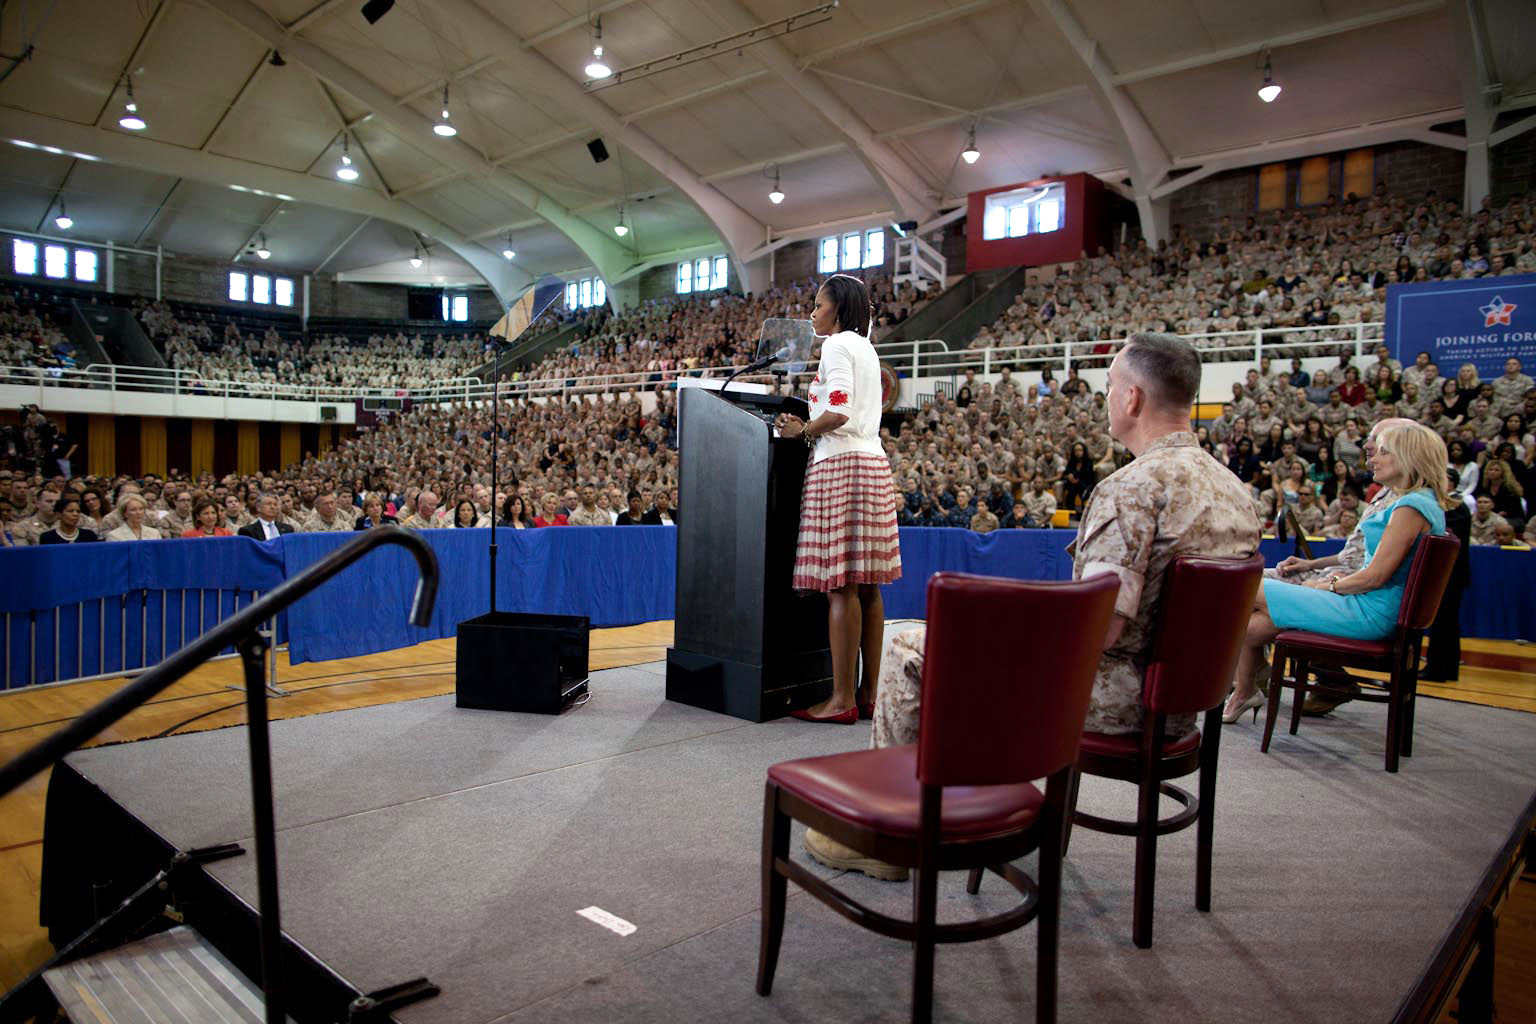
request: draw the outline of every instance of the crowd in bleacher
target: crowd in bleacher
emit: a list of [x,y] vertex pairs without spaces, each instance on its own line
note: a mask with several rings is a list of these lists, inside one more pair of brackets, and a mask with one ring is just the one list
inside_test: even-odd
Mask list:
[[[322,529],[396,521],[408,526],[601,524],[634,514],[676,520],[677,465],[674,377],[745,362],[755,354],[763,318],[808,316],[814,282],[792,282],[755,296],[712,293],[650,301],[612,316],[587,316],[575,338],[515,380],[564,382],[598,374],[634,374],[626,390],[531,399],[513,388],[501,418],[498,494],[490,491],[492,422],[486,405],[431,405],[359,434],[336,449],[262,476],[138,481],[73,478],[55,482],[55,496],[80,495],[84,517],[111,532],[122,526],[123,493],[141,492],[148,521],[172,515],[180,495],[216,503],[220,528],[247,525],[264,490],[279,496],[283,520],[294,529],[316,528],[316,502],[333,493],[338,513],[322,515]],[[1533,268],[1531,210],[1523,198],[1467,218],[1429,195],[1421,205],[1379,195],[1308,214],[1290,212],[1237,228],[1224,221],[1204,236],[1183,235],[1168,247],[1085,258],[1026,296],[981,341],[1108,340],[1138,329],[1204,330],[1284,325],[1298,308],[1321,303],[1327,318],[1379,319],[1379,288],[1389,279],[1509,272]],[[1337,371],[1305,374],[1297,361],[1253,367],[1220,414],[1199,427],[1200,442],[1248,485],[1262,522],[1278,528],[1289,509],[1309,535],[1344,536],[1369,485],[1359,441],[1382,418],[1400,414],[1426,422],[1447,439],[1462,498],[1473,508],[1475,541],[1536,540],[1525,501],[1536,459],[1536,390],[1517,364],[1498,380],[1479,381],[1471,367],[1398,366],[1382,347],[1357,366],[1342,356]],[[991,381],[968,374],[884,434],[905,524],[983,530],[1056,525],[1082,506],[1097,482],[1129,458],[1109,436],[1105,401],[1071,370],[1059,382],[1049,370],[1015,373],[1007,366]],[[168,308],[145,305],[140,319],[177,354],[209,360],[207,372],[253,373],[270,382],[313,373],[400,384],[439,368],[430,361],[479,358],[472,344],[395,337],[360,346],[335,338],[302,351],[295,340],[178,320]],[[44,473],[11,480],[9,541],[26,544],[41,538]],[[920,299],[879,273],[869,275],[881,323],[910,315]]]
[[42,311],[33,293],[27,289],[16,291],[0,288],[0,366],[25,368],[36,367],[50,372],[74,368],[77,364],[74,346],[48,315]]
[[[1252,348],[1251,342],[1198,337],[1205,334],[1289,328],[1281,344],[1354,339],[1352,325],[1383,322],[1386,286],[1396,283],[1536,272],[1536,215],[1531,196],[1516,196],[1499,208],[1487,202],[1471,215],[1431,191],[1417,201],[1390,193],[1380,183],[1369,198],[1330,200],[1316,209],[1290,209],[1250,216],[1240,225],[1228,217],[1193,231],[1176,230],[1172,241],[1153,248],[1142,242],[1111,255],[1102,248],[1052,276],[1029,285],[1001,318],[979,332],[971,347],[1047,346],[1040,354],[1056,354],[1070,340],[1074,353],[1107,352],[1109,342],[1139,331],[1168,331],[1192,337],[1198,348]],[[1252,358],[1241,350],[1213,356],[1233,361]]]

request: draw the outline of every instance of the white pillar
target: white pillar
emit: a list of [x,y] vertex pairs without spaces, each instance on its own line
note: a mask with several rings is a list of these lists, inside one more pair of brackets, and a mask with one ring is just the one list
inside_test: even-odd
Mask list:
[[1470,216],[1478,210],[1483,198],[1491,194],[1488,145],[1486,136],[1478,141],[1469,136],[1467,141],[1464,184],[1463,210]]
[[1171,240],[1170,217],[1171,200],[1167,197],[1155,198],[1145,194],[1137,194],[1135,200],[1143,236],[1149,247],[1155,249],[1160,241]]

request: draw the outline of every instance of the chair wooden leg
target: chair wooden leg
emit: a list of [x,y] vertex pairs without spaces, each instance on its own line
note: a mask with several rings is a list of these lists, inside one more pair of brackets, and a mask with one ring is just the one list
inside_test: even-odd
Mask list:
[[1155,888],[1157,827],[1159,800],[1159,786],[1155,774],[1144,774],[1139,784],[1133,903],[1133,940],[1136,946],[1143,949],[1151,947]]
[[771,990],[783,933],[788,879],[776,869],[776,860],[789,858],[790,819],[779,811],[777,804],[778,788],[771,783],[766,787],[762,846],[761,911],[762,918],[760,952],[756,990],[760,996],[768,996]]
[[978,894],[981,881],[985,871],[985,868],[979,866],[971,868],[968,874],[966,885],[966,890],[968,894],[974,895]]
[[[1056,852],[1065,848],[1065,841],[1057,843],[1049,828],[1040,848],[1038,883],[1037,938],[1037,1024],[1055,1024],[1057,1015],[1060,913],[1060,898],[1063,854]],[[1047,814],[1055,809],[1051,806],[1059,800],[1061,809],[1060,830],[1065,832],[1080,775],[1075,768],[1070,770],[1069,793],[1059,794],[1056,780],[1047,781]]]
[[1306,697],[1311,688],[1309,680],[1310,672],[1310,666],[1304,658],[1293,658],[1294,672],[1295,681],[1294,700],[1289,731],[1290,735],[1297,735],[1302,718]]
[[1260,753],[1268,752],[1279,714],[1280,701],[1284,686],[1285,670],[1288,653],[1283,645],[1275,645],[1273,656],[1269,690],[1265,713],[1265,724]]
[[915,925],[912,1024],[928,1024],[932,1019],[932,1008],[934,993],[935,936],[938,871],[932,864],[919,866],[914,893],[914,921]]
[[1403,712],[1402,701],[1402,685],[1400,681],[1400,669],[1393,672],[1389,681],[1388,714],[1385,759],[1385,770],[1390,773],[1397,773],[1402,739]]
[[1196,896],[1197,911],[1210,912],[1211,906],[1214,811],[1221,724],[1219,713],[1208,713],[1201,741],[1200,769],[1198,794]]

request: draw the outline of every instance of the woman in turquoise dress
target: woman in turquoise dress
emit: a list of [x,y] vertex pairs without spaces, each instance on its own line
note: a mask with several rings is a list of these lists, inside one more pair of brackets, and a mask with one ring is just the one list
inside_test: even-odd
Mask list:
[[1366,546],[1365,565],[1356,573],[1300,585],[1266,578],[1255,600],[1233,690],[1225,708],[1224,721],[1230,722],[1264,702],[1257,690],[1256,673],[1263,660],[1262,649],[1281,631],[1294,629],[1364,640],[1382,640],[1393,631],[1419,536],[1445,533],[1444,509],[1450,505],[1446,482],[1447,448],[1438,434],[1419,423],[1385,429],[1377,439],[1370,463],[1376,482],[1398,494],[1396,499],[1360,523]]

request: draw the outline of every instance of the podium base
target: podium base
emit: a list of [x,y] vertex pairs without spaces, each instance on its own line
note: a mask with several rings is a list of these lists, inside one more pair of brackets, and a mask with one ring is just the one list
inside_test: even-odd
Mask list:
[[755,722],[761,722],[781,717],[795,710],[813,705],[830,696],[832,687],[831,659],[829,650],[812,651],[793,656],[787,663],[771,667],[735,661],[673,648],[667,650],[666,699]]

